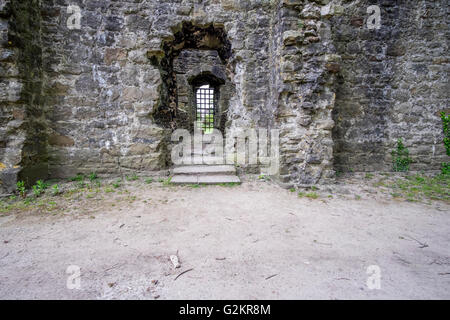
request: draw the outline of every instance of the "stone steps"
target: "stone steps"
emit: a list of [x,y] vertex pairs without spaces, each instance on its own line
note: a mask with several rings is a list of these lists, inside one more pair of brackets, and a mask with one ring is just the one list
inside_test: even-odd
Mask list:
[[231,175],[236,174],[236,170],[234,166],[228,165],[192,165],[190,166],[183,166],[177,167],[173,169],[173,173],[179,175],[209,175],[214,174]]
[[193,155],[192,157],[186,158],[183,159],[183,164],[177,165],[175,166],[178,167],[182,166],[199,165],[225,165],[225,161],[223,160],[224,158],[221,159],[216,157],[209,156]]
[[172,177],[172,178],[170,183],[175,184],[209,184],[207,185],[216,184],[237,183],[241,183],[239,177],[231,175],[198,175],[200,176],[194,175],[176,175]]
[[236,174],[236,170],[234,166],[228,165],[186,165],[182,166],[176,167],[172,170],[173,175],[171,181],[172,184],[216,184],[237,183],[241,182],[239,178]]

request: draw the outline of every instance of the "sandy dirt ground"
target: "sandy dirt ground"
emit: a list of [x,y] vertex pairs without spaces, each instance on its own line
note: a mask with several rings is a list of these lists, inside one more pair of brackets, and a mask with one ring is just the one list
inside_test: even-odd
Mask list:
[[[101,192],[89,197],[80,194],[66,200],[55,213],[31,212],[4,214],[0,216],[0,299],[432,299],[450,299],[450,205],[444,202],[414,203],[392,199],[375,193],[365,192],[358,186],[322,190],[318,199],[301,197],[270,182],[248,181],[239,186],[171,187],[158,183],[147,184],[137,181],[126,185],[116,192]],[[369,266],[379,267],[381,289],[369,289],[367,279],[377,279],[377,274],[367,273]],[[67,270],[70,265],[80,267],[80,289],[68,289],[67,283],[76,285],[76,268]],[[182,267],[174,268],[169,255],[178,255]],[[362,196],[355,199],[355,191]]]

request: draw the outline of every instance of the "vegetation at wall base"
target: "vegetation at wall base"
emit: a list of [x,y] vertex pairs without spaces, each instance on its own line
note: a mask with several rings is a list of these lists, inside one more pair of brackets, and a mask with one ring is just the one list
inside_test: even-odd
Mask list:
[[409,154],[409,150],[405,147],[401,138],[400,137],[397,141],[397,145],[395,150],[392,151],[393,171],[398,172],[405,172],[409,171],[410,165],[412,162],[412,158],[410,158]]

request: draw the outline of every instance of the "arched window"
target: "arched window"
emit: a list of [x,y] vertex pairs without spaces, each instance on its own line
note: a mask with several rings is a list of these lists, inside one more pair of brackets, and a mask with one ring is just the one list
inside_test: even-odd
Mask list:
[[215,88],[209,84],[204,84],[200,86],[195,88],[195,98],[196,118],[196,122],[197,128],[201,129],[205,134],[212,133],[213,129],[214,129],[216,106],[215,107],[216,101]]

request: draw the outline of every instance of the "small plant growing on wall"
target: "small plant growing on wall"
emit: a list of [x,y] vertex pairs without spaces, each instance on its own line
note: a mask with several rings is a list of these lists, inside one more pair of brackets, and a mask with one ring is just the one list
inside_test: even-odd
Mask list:
[[[446,151],[447,156],[450,156],[450,131],[449,127],[450,121],[450,114],[446,115],[445,112],[441,112],[441,117],[443,124],[444,139],[444,143]],[[450,162],[445,162],[443,163],[442,164],[442,169],[441,169],[443,174],[450,174]]]
[[405,172],[409,171],[410,164],[412,163],[412,159],[409,156],[409,150],[405,147],[401,138],[397,140],[397,144],[396,148],[392,152],[393,170],[396,172]]

